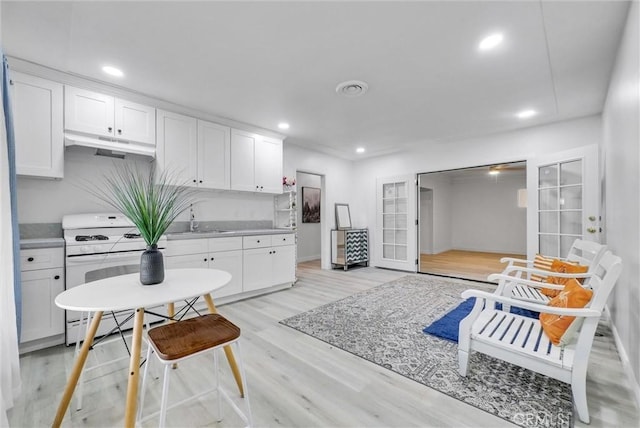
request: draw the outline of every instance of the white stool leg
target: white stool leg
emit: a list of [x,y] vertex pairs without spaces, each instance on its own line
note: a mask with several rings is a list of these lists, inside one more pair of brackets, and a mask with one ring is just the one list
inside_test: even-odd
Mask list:
[[241,375],[244,392],[244,399],[246,407],[246,416],[248,424],[248,428],[253,426],[249,396],[246,373],[245,374],[243,359],[240,348],[239,340],[234,343],[236,349],[237,359]]
[[165,363],[164,376],[162,398],[161,402],[160,417],[159,426],[163,428],[166,424],[166,417],[168,397],[169,387],[169,380],[171,369],[172,363]]
[[148,344],[148,348],[147,350],[146,357],[145,370],[144,368],[142,383],[138,408],[138,418],[137,416],[138,421],[141,421],[143,412],[144,401],[146,392],[146,388],[147,378],[149,370],[149,367],[151,363],[152,350],[152,346]]
[[[75,348],[75,356],[79,355],[81,341],[86,337],[86,334],[89,328],[91,321],[91,312],[87,312],[87,317],[84,334],[81,328],[85,312],[80,312],[80,323],[78,327]],[[86,364],[82,370],[78,383],[79,383],[76,398],[77,398],[76,409],[81,410],[82,409],[83,393],[85,381],[85,374]]]
[[220,381],[219,362],[217,349],[214,349],[213,353],[214,359],[214,371],[216,379],[217,406],[218,408],[218,422],[222,421],[223,417],[222,408],[222,394],[220,388]]

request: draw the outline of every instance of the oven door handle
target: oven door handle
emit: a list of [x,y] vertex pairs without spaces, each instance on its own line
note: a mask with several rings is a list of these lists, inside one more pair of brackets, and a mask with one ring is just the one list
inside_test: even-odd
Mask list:
[[108,262],[115,261],[123,259],[130,259],[134,258],[139,260],[140,256],[144,250],[139,250],[141,251],[117,253],[98,254],[75,256],[67,256],[66,261],[67,266],[74,265],[81,265],[87,263],[104,262]]

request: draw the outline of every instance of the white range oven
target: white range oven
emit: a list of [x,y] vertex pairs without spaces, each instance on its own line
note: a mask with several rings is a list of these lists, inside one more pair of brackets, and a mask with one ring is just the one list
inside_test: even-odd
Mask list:
[[[66,289],[82,285],[88,282],[119,275],[138,272],[141,254],[146,248],[146,244],[133,224],[121,214],[102,213],[100,214],[81,214],[64,216],[62,222],[65,244]],[[79,312],[66,311],[66,344],[71,345],[77,341],[79,329],[84,336],[86,325]],[[110,314],[105,313],[96,336],[108,334],[116,327],[116,322]],[[132,315],[133,310],[116,312],[114,316],[120,323]],[[164,319],[152,314],[145,314],[145,320],[152,323]],[[134,320],[130,319],[119,328],[123,330],[132,328]],[[162,250],[166,247],[166,237],[163,236],[158,243],[158,248]],[[161,307],[147,308],[154,312],[163,313],[165,308]]]

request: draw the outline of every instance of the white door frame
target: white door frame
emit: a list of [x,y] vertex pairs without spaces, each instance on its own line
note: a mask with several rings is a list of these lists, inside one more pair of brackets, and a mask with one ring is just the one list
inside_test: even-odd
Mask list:
[[589,145],[565,151],[536,156],[527,160],[527,201],[528,205],[527,212],[527,257],[532,260],[539,251],[538,231],[539,232],[538,206],[539,200],[538,193],[539,167],[546,165],[567,162],[574,160],[582,160],[582,239],[600,242],[600,198],[598,149],[597,145]]
[[[375,255],[375,266],[380,267],[401,270],[411,272],[417,272],[418,265],[417,260],[417,230],[416,226],[417,218],[417,174],[386,177],[379,177],[376,181],[376,225],[375,244],[376,248]],[[385,203],[399,207],[398,214],[406,214],[406,229],[404,225],[402,217],[400,226],[396,223],[393,228],[383,228],[385,219],[383,215]],[[405,183],[403,187],[406,192],[406,197],[396,198],[383,198],[383,185],[392,183]],[[390,249],[394,249],[394,257],[385,257],[384,247],[385,237],[384,232],[394,236],[393,244],[388,244]],[[387,222],[396,215],[387,213]],[[406,232],[406,238],[401,236]],[[406,209],[402,206],[406,203]]]

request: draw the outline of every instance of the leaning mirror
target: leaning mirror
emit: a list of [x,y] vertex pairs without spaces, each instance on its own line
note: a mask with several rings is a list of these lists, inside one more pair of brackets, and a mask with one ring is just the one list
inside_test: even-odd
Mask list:
[[350,229],[352,227],[351,224],[350,213],[348,204],[343,204],[335,203],[336,219],[336,225],[338,230]]

